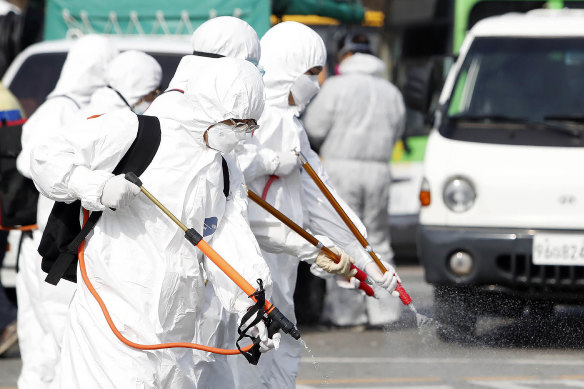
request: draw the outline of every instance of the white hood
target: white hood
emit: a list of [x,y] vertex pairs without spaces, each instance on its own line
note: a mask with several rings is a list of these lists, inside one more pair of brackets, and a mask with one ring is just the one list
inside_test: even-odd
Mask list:
[[288,107],[288,95],[293,84],[296,79],[310,69],[317,66],[324,66],[326,62],[326,49],[323,41],[315,31],[301,23],[293,22],[283,22],[270,29],[260,41],[263,54],[260,60],[260,66],[265,69],[264,81],[266,89],[266,104]]
[[239,18],[228,16],[222,16],[207,21],[197,28],[193,34],[191,40],[193,50],[206,53],[218,54],[226,57],[237,58],[247,60],[257,65],[261,55],[261,51],[258,37],[256,32],[249,24]]
[[129,105],[133,106],[143,97],[159,87],[162,79],[162,70],[160,65],[154,58],[147,54],[139,51],[130,50],[119,55],[109,64],[106,76],[106,83],[122,95]]
[[[191,40],[192,46],[194,51],[216,54],[221,55],[225,57],[236,58],[249,61],[257,65],[261,53],[259,40],[256,32],[246,22],[234,17],[219,17],[210,20],[204,23],[194,32]],[[196,64],[202,63],[201,59],[208,61],[213,61],[217,58],[210,58],[201,56],[189,55],[182,59],[172,80],[170,81],[168,89],[177,89],[184,90],[188,79],[190,78],[190,72],[186,69],[195,69]]]
[[365,74],[380,77],[382,76],[386,68],[385,62],[373,55],[360,53],[356,53],[345,60],[340,64],[339,70],[342,75],[355,74]]
[[73,45],[68,54],[62,69],[59,80],[54,90],[49,94],[48,98],[60,95],[67,95],[73,99],[82,106],[88,104],[92,93],[99,87],[106,85],[105,76],[108,64],[119,52],[108,39],[102,36],[94,35],[88,35],[81,38]]
[[173,79],[177,78],[187,80],[184,90],[184,95],[175,92],[164,94],[155,100],[145,114],[174,120],[179,122],[188,130],[196,134],[195,139],[203,143],[202,134],[212,125],[229,118],[238,119],[253,119],[258,120],[264,108],[264,90],[261,74],[254,65],[247,61],[231,58],[220,58],[214,59],[193,56],[182,60]]

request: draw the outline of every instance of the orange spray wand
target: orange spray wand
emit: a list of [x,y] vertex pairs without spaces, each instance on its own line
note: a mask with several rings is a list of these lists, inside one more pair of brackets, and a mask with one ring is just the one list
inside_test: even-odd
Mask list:
[[[179,220],[162,204],[149,192],[144,188],[140,179],[133,173],[126,173],[125,178],[139,187],[142,192],[147,197],[182,229],[185,233],[185,238],[191,243],[198,248],[213,262],[235,283],[251,298],[256,301],[254,294],[258,291],[250,284],[226,261],[207,243],[203,240],[201,235],[197,231],[192,228],[188,228]],[[278,324],[277,329],[281,329],[285,333],[289,334],[295,339],[300,339],[300,333],[293,323],[282,314],[273,304],[266,300],[264,310],[268,317],[274,323]]]

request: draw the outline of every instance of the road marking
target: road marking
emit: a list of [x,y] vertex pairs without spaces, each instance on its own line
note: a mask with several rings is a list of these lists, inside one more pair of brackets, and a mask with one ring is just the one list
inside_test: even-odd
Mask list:
[[[543,389],[547,387],[551,389],[557,389],[561,387],[567,387],[584,388],[584,381],[580,380],[546,379],[539,379],[531,377],[526,377],[519,376],[515,377],[469,377],[462,380],[477,386],[495,389]],[[454,389],[455,387],[446,384],[420,385],[403,385],[406,384],[420,382],[418,378],[385,378],[362,380],[357,379],[315,380],[298,380],[296,389],[314,389],[325,385],[329,389],[346,389],[348,386],[343,386],[333,387],[328,384],[338,384],[342,385],[367,383],[376,384],[384,383],[397,385],[383,386],[387,388],[414,389]],[[370,386],[366,387],[359,385],[358,389],[379,389],[379,386]],[[421,380],[431,380],[436,383],[442,379],[428,377]]]
[[487,359],[465,358],[407,358],[403,357],[393,358],[388,357],[382,358],[358,357],[303,357],[301,363],[343,364],[395,364],[399,363],[412,364],[494,364],[517,365],[563,366],[584,366],[584,359],[579,360],[569,359],[517,359],[513,358],[509,359]]
[[478,386],[486,387],[494,389],[541,389],[549,386],[550,388],[571,387],[584,388],[584,381],[568,380],[542,379],[531,379],[521,380],[520,377],[506,377],[505,380],[492,380],[493,377],[484,377],[484,379],[472,380],[468,380],[468,382]]
[[[392,386],[384,386],[384,388],[415,389],[455,389],[454,387],[447,385],[437,385],[425,386],[427,385],[421,386],[417,385],[411,386],[409,385],[404,387],[403,384],[400,384],[395,386],[391,385]],[[314,389],[319,388],[319,386],[315,386],[297,385],[295,389]],[[380,389],[380,386],[368,386],[366,387],[362,386],[358,386],[358,389]],[[326,388],[329,389],[347,389],[347,386],[343,386],[333,387],[327,385]]]
[[536,380],[540,378],[537,376],[485,376],[481,377],[462,377],[461,380],[470,381],[521,381]]
[[295,381],[297,384],[312,385],[335,384],[347,384],[370,383],[417,383],[438,382],[443,380],[437,377],[401,377],[399,378],[387,377],[385,378],[363,378],[331,379],[303,379]]

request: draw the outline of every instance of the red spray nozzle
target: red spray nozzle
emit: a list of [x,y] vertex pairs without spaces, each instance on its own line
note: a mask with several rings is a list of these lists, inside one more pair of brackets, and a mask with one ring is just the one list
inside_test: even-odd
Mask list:
[[399,292],[399,297],[403,304],[407,306],[408,305],[412,302],[412,298],[409,295],[405,290],[400,282],[398,282],[398,285],[395,290],[398,292]]
[[367,274],[363,271],[352,264],[350,266],[351,270],[356,269],[357,271],[357,272],[354,277],[358,280],[362,282],[366,282],[367,278]]

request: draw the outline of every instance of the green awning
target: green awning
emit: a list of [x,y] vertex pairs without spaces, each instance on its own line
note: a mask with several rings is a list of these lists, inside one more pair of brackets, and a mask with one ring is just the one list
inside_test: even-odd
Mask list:
[[175,0],[169,1],[149,0],[47,0],[44,36],[45,40],[61,39],[78,31],[84,33],[113,34],[123,35],[130,34],[162,35],[189,34],[201,24],[212,17],[219,16],[236,16],[248,22],[257,32],[260,37],[270,28],[270,17],[271,13],[270,0]]

